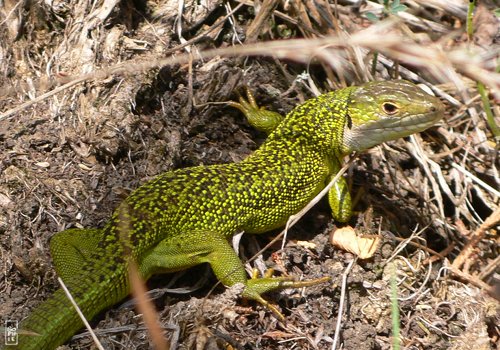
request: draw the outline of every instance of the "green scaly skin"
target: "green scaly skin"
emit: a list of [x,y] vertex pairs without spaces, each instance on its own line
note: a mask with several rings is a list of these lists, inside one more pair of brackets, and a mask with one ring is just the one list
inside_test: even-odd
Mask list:
[[[90,319],[125,298],[130,292],[128,269],[131,259],[136,263],[144,280],[157,273],[178,271],[203,263],[209,263],[218,279],[227,287],[241,282],[245,287],[242,297],[255,300],[277,312],[260,295],[271,290],[315,284],[327,280],[322,279],[297,283],[286,278],[248,278],[240,260],[227,241],[237,232],[261,233],[284,225],[289,216],[296,213],[314,197],[339,170],[342,158],[353,151],[360,151],[381,143],[424,130],[442,118],[443,106],[437,98],[429,95],[411,83],[400,81],[375,82],[331,92],[312,99],[297,107],[284,119],[271,112],[265,112],[258,108],[253,100],[236,106],[244,111],[249,119],[258,118],[253,124],[270,134],[262,146],[242,162],[222,165],[193,167],[164,173],[134,191],[119,207],[104,228],[83,230],[71,229],[55,235],[51,242],[51,252],[56,269],[86,317]],[[41,334],[37,336],[19,335],[19,349],[52,349],[65,342],[82,327],[82,323],[64,293],[60,290],[42,304],[20,325],[20,329]],[[330,192],[329,197],[334,217],[340,221],[347,221],[351,214],[350,197],[345,183],[342,179]]]

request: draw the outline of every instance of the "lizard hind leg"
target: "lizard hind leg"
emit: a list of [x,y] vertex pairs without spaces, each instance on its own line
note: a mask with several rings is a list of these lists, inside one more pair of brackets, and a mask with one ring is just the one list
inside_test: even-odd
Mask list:
[[65,281],[73,278],[81,273],[81,268],[87,261],[91,259],[91,255],[98,249],[99,242],[103,239],[103,230],[99,229],[81,229],[73,228],[61,232],[53,236],[50,242],[50,249],[55,268],[59,276]]
[[142,275],[148,279],[152,274],[173,272],[189,268],[204,263],[209,263],[218,279],[228,287],[237,283],[242,283],[246,284],[246,273],[242,264],[238,257],[224,236],[219,233],[195,230],[197,231],[184,232],[180,234],[169,237],[161,241],[151,250],[144,255],[139,263],[139,267]]
[[141,273],[147,278],[153,273],[166,272],[173,272],[203,263],[209,263],[219,281],[226,286],[232,286],[241,282],[244,286],[242,297],[256,301],[268,308],[281,319],[284,318],[278,309],[264,299],[261,294],[279,289],[305,287],[329,281],[329,277],[305,281],[294,281],[289,277],[278,277],[274,278],[267,275],[261,278],[254,276],[248,280],[243,264],[224,236],[219,233],[194,231],[162,241],[150,252],[142,260],[140,264]]

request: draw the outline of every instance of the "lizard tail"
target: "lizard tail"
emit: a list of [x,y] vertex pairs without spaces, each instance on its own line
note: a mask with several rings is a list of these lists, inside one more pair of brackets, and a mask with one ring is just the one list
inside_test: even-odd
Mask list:
[[[26,350],[52,350],[68,341],[77,331],[83,327],[83,323],[70,301],[62,289],[59,289],[47,300],[37,307],[29,317],[20,324],[18,346],[13,349]],[[75,276],[68,282],[67,286],[80,309],[89,321],[102,311],[112,306],[124,298],[129,294],[128,281],[124,273],[116,273],[112,276],[97,283],[96,278],[82,278],[82,276]]]

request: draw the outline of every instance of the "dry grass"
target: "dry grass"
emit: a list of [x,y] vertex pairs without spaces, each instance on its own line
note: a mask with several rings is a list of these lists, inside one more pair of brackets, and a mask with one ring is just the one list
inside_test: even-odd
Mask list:
[[[21,3],[5,0],[0,12],[0,226],[1,237],[0,314],[16,319],[23,318],[55,285],[46,243],[51,235],[69,226],[101,226],[125,193],[156,174],[179,166],[239,160],[256,147],[247,134],[252,132],[228,109],[210,104],[234,98],[233,90],[246,83],[275,108],[284,110],[317,93],[360,82],[400,77],[425,84],[447,103],[446,120],[431,131],[376,148],[354,162],[350,169],[356,191],[361,194],[357,229],[372,234],[380,232],[391,247],[389,254],[382,245],[379,258],[353,267],[348,311],[344,313],[340,336],[345,348],[390,348],[390,293],[387,261],[392,261],[397,268],[402,344],[406,349],[492,349],[500,345],[498,305],[491,297],[499,299],[499,139],[488,120],[477,87],[478,81],[486,86],[494,120],[499,125],[500,77],[500,25],[488,0],[474,10],[472,38],[466,35],[467,6],[461,1],[407,1],[408,10],[374,24],[361,17],[368,11],[380,15],[379,3],[350,1],[264,1],[260,6],[245,0],[229,3],[218,1],[187,2],[84,0]],[[299,348],[330,349],[334,333],[338,296],[334,286],[308,304],[290,307],[287,324],[281,326],[270,316],[246,309],[241,316],[220,309],[219,294],[202,301],[203,313],[191,311],[200,302],[196,299],[159,302],[160,314],[163,323],[181,329],[178,342],[181,348],[227,343],[236,348],[242,344],[258,344],[262,349]],[[305,270],[315,274],[340,272],[351,255],[334,251],[323,238],[326,225],[309,223],[327,221],[319,208],[302,227],[303,232],[317,229]],[[149,347],[141,332],[129,331],[104,339],[103,345],[108,348]],[[140,322],[124,310],[117,316],[109,312],[99,328]],[[275,263],[284,269],[305,253],[290,243]],[[396,236],[405,237],[404,244],[393,253]],[[79,344],[89,346],[85,339]]]

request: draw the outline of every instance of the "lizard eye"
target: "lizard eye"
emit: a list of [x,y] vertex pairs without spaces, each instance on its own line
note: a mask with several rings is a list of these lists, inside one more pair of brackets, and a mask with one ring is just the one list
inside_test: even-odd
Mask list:
[[395,114],[399,111],[399,107],[393,103],[389,102],[385,102],[382,104],[382,108],[386,114],[391,115]]

